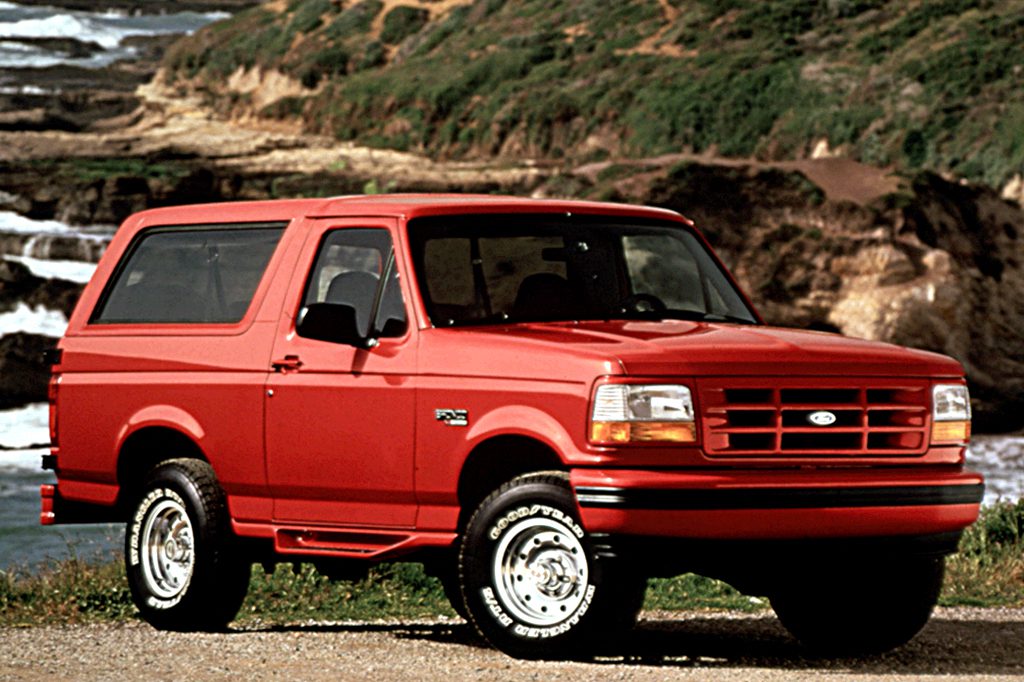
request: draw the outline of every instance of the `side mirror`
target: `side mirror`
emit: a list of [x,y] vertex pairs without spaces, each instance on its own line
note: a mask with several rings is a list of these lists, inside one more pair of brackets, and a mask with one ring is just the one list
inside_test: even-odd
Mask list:
[[306,338],[361,347],[366,347],[367,339],[360,334],[357,323],[356,312],[352,306],[342,304],[316,303],[305,307],[300,313],[296,327],[297,333],[301,336]]

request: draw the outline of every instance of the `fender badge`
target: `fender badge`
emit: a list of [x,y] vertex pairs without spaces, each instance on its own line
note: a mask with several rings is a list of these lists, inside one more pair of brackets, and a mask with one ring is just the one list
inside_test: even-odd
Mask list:
[[816,411],[807,415],[806,419],[810,424],[821,427],[833,425],[838,419],[834,413],[827,411]]
[[461,426],[463,427],[468,425],[468,411],[464,409],[451,409],[446,408],[435,410],[435,419],[444,423],[449,426]]

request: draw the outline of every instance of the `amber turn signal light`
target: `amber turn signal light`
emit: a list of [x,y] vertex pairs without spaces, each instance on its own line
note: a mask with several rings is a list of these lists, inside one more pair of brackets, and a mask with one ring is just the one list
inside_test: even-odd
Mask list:
[[616,444],[634,442],[696,442],[696,436],[694,422],[591,422],[590,440],[594,443]]
[[971,421],[935,421],[933,423],[931,439],[933,443],[944,442],[966,443],[970,437]]

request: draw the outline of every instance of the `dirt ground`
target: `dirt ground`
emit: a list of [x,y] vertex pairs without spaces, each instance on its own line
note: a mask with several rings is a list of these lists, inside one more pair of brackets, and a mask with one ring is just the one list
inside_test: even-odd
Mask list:
[[458,619],[394,623],[308,623],[282,627],[246,627],[219,634],[161,633],[143,624],[70,626],[0,630],[0,680],[228,680],[406,680],[451,682],[455,680],[587,680],[740,679],[797,680],[833,677],[845,679],[926,679],[961,680],[1024,679],[1024,609],[938,609],[928,627],[906,647],[882,656],[857,659],[824,660],[807,657],[770,614],[708,613],[645,613],[635,633],[617,650],[585,662],[536,662],[515,660],[484,646],[465,623]]

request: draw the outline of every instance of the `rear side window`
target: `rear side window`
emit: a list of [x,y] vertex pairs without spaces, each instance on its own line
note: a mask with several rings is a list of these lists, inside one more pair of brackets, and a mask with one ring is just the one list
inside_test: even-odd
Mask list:
[[123,256],[104,292],[90,323],[236,323],[244,317],[273,252],[287,223],[253,224],[153,228],[142,232]]

